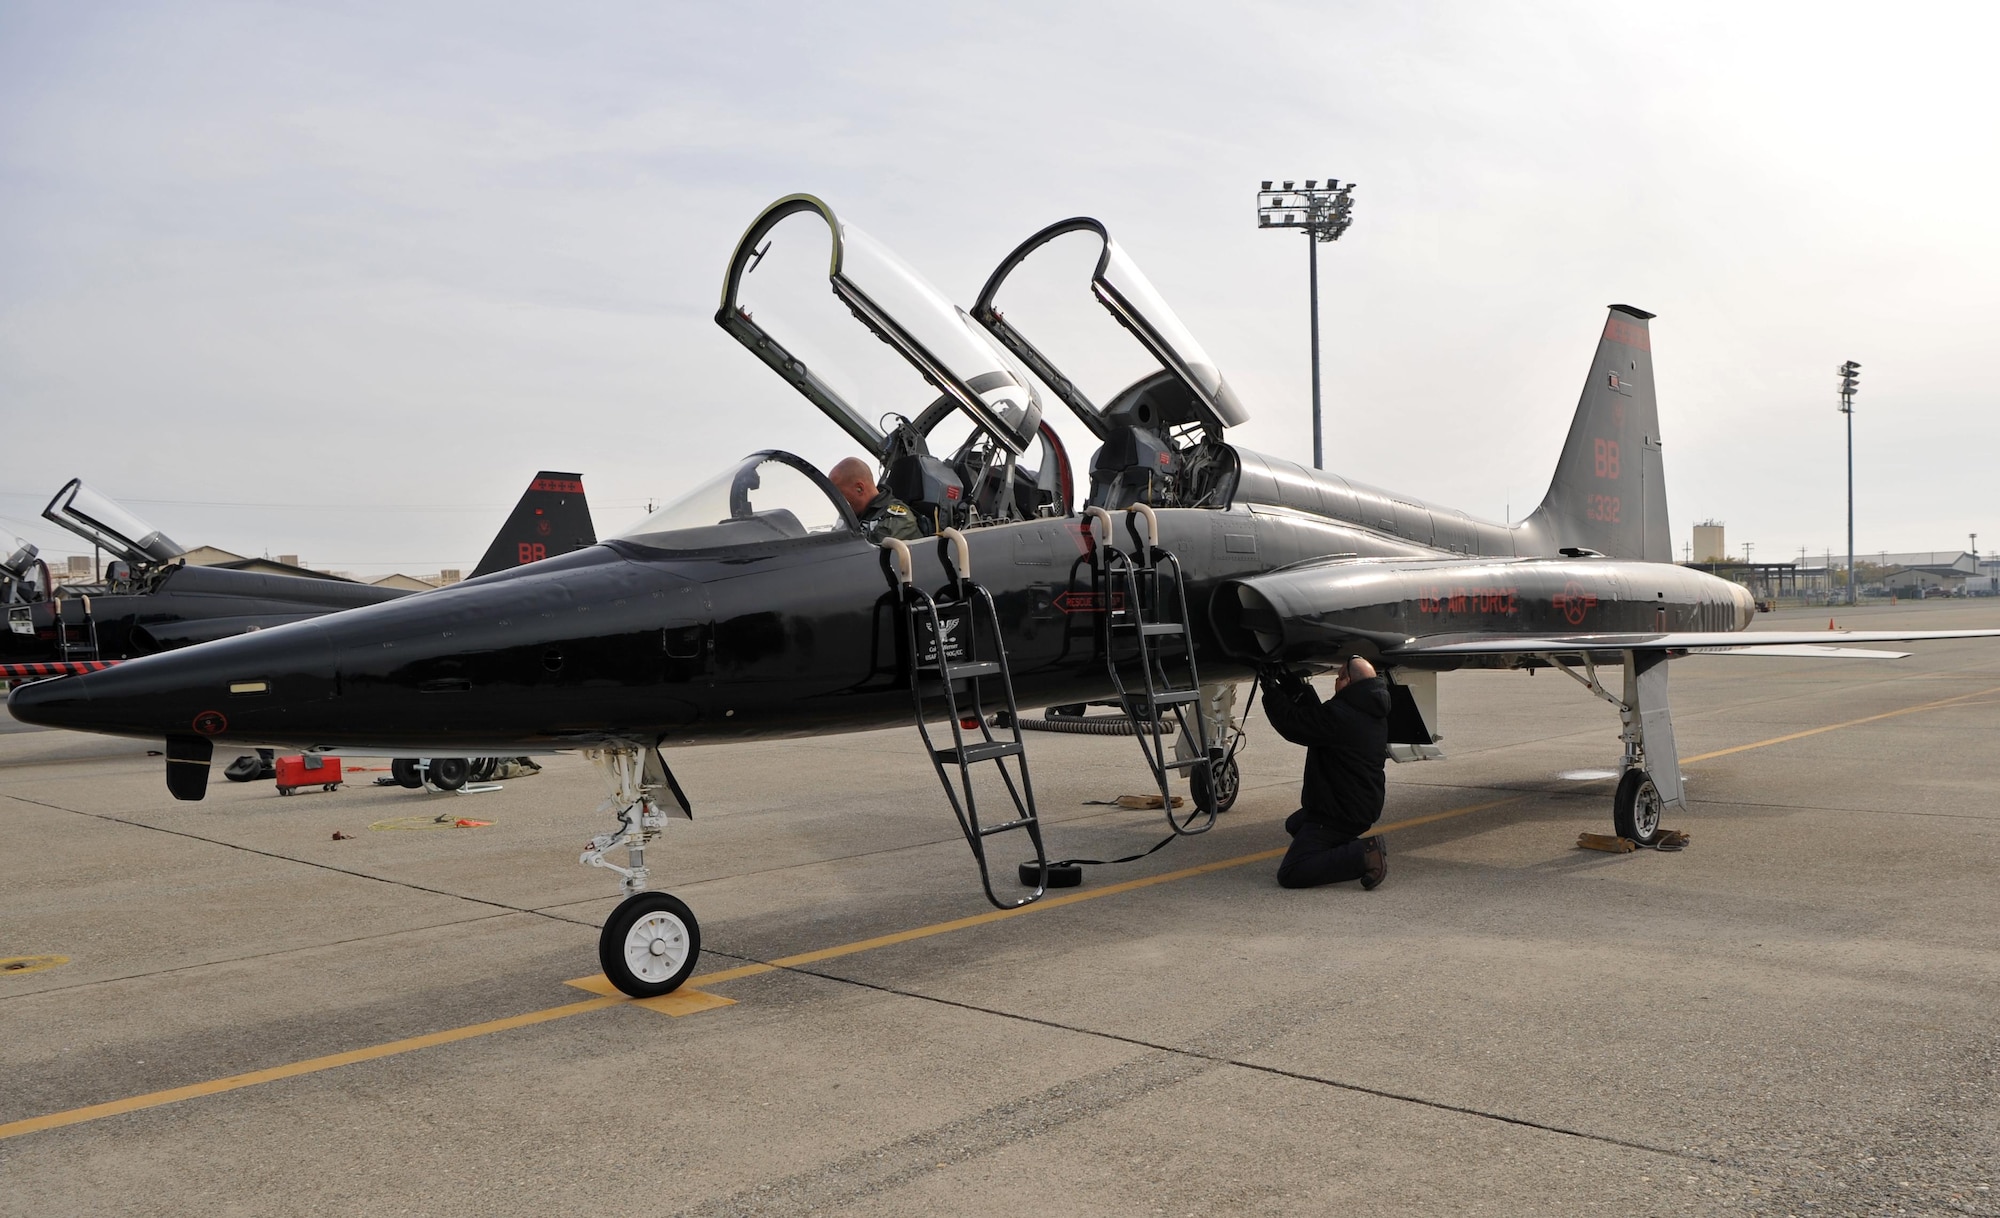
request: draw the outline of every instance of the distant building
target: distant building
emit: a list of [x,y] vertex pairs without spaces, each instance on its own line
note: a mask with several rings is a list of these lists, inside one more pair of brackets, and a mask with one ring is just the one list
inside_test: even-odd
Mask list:
[[441,569],[435,580],[437,587],[461,582],[463,578],[461,569]]
[[1895,592],[1905,592],[1914,589],[1924,592],[1940,591],[1950,593],[1958,592],[1966,588],[1970,578],[1966,573],[1950,568],[1924,567],[1893,567],[1882,574],[1883,585]]
[[277,559],[245,557],[213,546],[199,546],[188,551],[184,558],[189,565],[214,567],[252,572],[352,582],[332,573],[308,569],[299,564],[297,555],[285,555]]
[[371,586],[401,589],[411,591],[421,591],[433,589],[436,585],[428,581],[400,573],[396,573],[370,581]]
[[1725,541],[1723,522],[1712,519],[1693,526],[1691,561],[1698,563],[1714,563],[1727,561],[1729,557]]

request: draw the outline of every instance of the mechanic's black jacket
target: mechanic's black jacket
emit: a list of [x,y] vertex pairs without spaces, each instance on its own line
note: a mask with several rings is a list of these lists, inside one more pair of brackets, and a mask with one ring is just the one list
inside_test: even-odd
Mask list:
[[1377,821],[1385,803],[1385,767],[1390,701],[1387,679],[1378,676],[1351,682],[1333,700],[1323,702],[1312,686],[1301,683],[1291,697],[1268,681],[1264,683],[1264,709],[1271,724],[1284,739],[1308,748],[1300,801],[1308,819],[1356,837]]

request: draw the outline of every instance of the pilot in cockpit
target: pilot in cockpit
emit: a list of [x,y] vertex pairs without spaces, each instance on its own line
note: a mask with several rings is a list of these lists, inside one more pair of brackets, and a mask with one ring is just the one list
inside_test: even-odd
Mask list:
[[879,489],[870,466],[858,458],[848,457],[835,464],[829,474],[829,479],[855,513],[870,540],[892,537],[907,541],[918,540],[923,534],[917,518],[908,506],[885,489]]

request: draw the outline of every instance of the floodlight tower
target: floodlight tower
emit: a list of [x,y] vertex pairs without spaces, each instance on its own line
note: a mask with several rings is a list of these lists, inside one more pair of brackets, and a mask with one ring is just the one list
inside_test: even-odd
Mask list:
[[1321,185],[1319,179],[1306,179],[1302,190],[1290,179],[1275,187],[1271,180],[1262,181],[1257,200],[1259,228],[1302,228],[1308,236],[1313,418],[1313,467],[1323,469],[1323,455],[1318,306],[1317,244],[1335,241],[1350,227],[1354,182],[1343,184],[1330,177]]
[[1839,409],[1846,417],[1847,444],[1848,552],[1847,577],[1847,605],[1856,604],[1855,580],[1854,539],[1853,439],[1852,431],[1853,399],[1858,389],[1858,377],[1861,366],[1856,361],[1848,360],[1838,367],[1841,403]]

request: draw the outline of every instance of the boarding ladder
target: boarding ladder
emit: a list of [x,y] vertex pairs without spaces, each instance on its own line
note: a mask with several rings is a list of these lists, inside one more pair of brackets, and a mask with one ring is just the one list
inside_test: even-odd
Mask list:
[[[1127,527],[1134,546],[1130,552],[1115,546],[1113,516],[1101,507],[1085,508],[1093,538],[1097,576],[1105,595],[1100,642],[1111,680],[1161,794],[1163,810],[1175,835],[1194,835],[1212,828],[1217,812],[1216,767],[1224,760],[1222,750],[1209,739],[1207,718],[1200,707],[1201,689],[1188,618],[1188,603],[1181,562],[1174,553],[1159,546],[1159,522],[1153,507],[1137,502],[1127,509]],[[1175,771],[1201,771],[1206,781],[1190,788],[1201,795],[1185,817],[1175,816],[1170,779]],[[1184,760],[1171,757],[1171,740],[1182,735],[1192,741],[1194,755]]]
[[[1004,640],[991,592],[971,579],[969,545],[961,531],[945,527],[938,536],[951,544],[954,562],[943,605],[916,584],[910,547],[898,538],[884,538],[896,569],[909,659],[916,725],[962,832],[978,864],[986,896],[997,909],[1019,908],[1036,900],[1046,891],[1048,861],[1034,800]],[[1023,873],[1037,876],[1032,893],[1017,899],[1002,899],[992,886],[986,839],[1013,831],[1025,831],[1034,845],[1035,862],[1021,865]],[[974,783],[975,767],[988,762],[996,767],[1012,806],[1012,817],[995,824],[981,824]],[[930,724],[939,717],[949,724],[951,744],[941,748]],[[997,728],[987,710],[987,700],[1004,698],[1004,726]]]
[[64,597],[56,596],[53,601],[53,622],[60,661],[95,660],[99,654],[98,638],[89,595],[80,596],[82,611],[81,631],[82,641],[71,642],[71,626],[66,618]]

